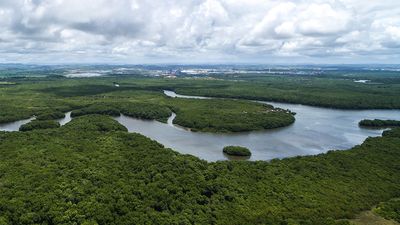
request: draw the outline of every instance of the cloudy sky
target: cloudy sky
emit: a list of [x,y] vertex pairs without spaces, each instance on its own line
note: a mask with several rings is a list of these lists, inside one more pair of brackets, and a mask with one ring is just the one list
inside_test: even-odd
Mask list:
[[144,63],[278,63],[400,63],[400,1],[394,0],[201,0],[0,0],[0,62],[72,63],[70,62]]

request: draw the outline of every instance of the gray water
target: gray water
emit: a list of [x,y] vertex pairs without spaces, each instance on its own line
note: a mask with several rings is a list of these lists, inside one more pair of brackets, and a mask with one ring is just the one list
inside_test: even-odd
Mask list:
[[[331,109],[294,104],[279,103],[271,102],[262,102],[281,108],[290,110],[297,113],[295,123],[287,127],[270,130],[240,133],[230,134],[221,134],[194,132],[188,130],[174,125],[173,120],[176,115],[174,114],[169,118],[167,124],[156,121],[143,120],[131,118],[123,115],[114,118],[120,123],[128,128],[129,132],[137,132],[157,141],[162,144],[179,152],[185,154],[190,154],[209,161],[225,160],[228,158],[222,152],[223,147],[229,145],[238,145],[248,147],[252,152],[251,160],[269,160],[275,158],[282,158],[303,155],[312,155],[326,152],[329,150],[345,150],[363,142],[368,136],[380,136],[383,130],[359,128],[358,122],[363,119],[391,119],[400,120],[400,110],[345,110]],[[28,122],[32,119],[19,121],[12,123],[4,124],[0,124],[0,130],[13,131],[17,131],[20,125]],[[204,97],[179,95],[170,91],[163,91],[167,96],[172,97],[194,98],[199,99],[209,99]],[[71,119],[69,111],[64,119],[57,120],[62,125],[67,124]]]
[[[225,160],[228,158],[222,152],[223,147],[229,145],[238,145],[248,147],[252,152],[251,160],[269,160],[275,158],[282,158],[303,155],[312,155],[326,152],[329,150],[345,150],[363,142],[368,136],[380,136],[383,130],[359,128],[358,122],[363,119],[393,119],[400,120],[400,110],[343,110],[315,107],[296,104],[292,104],[269,102],[262,102],[281,108],[290,110],[297,113],[295,123],[287,127],[263,131],[250,132],[230,134],[221,134],[194,132],[173,125],[172,122],[175,115],[171,116],[166,124],[155,121],[147,121],[131,118],[122,115],[115,119],[128,128],[129,132],[137,132],[149,137],[183,154],[190,154],[209,161]],[[167,96],[189,98],[204,99],[204,97],[179,95],[171,91],[163,91]]]
[[[8,123],[0,124],[0,131],[6,131],[10,132],[15,131],[19,131],[20,126],[28,123],[35,119],[35,117],[33,117],[31,118]],[[71,121],[71,112],[67,112],[66,114],[65,112],[65,117],[61,119],[57,119],[56,121],[60,123],[61,127],[62,126]]]
[[71,112],[67,112],[66,114],[65,112],[65,117],[61,119],[55,120],[60,123],[61,127],[62,126],[66,124],[72,120],[71,116]]
[[32,118],[21,120],[13,122],[8,123],[0,124],[0,131],[10,131],[8,132],[14,131],[18,131],[21,125],[28,123],[34,119],[35,119],[33,116]]

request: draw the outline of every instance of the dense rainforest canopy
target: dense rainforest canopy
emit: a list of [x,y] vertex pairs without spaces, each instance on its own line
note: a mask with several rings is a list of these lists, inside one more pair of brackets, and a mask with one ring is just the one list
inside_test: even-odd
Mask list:
[[171,99],[173,102],[173,108],[177,115],[174,121],[178,125],[189,128],[193,131],[220,132],[240,132],[256,130],[269,129],[283,127],[287,126],[293,123],[295,119],[291,112],[283,109],[275,108],[273,106],[245,101],[218,99],[197,100],[189,99]]
[[[227,161],[209,163],[192,156],[180,154],[139,134],[129,134],[126,128],[109,117],[121,113],[138,118],[164,120],[174,111],[177,115],[175,122],[199,131],[227,132],[270,128],[276,124],[283,126],[292,123],[294,119],[291,113],[264,105],[246,101],[215,99],[203,101],[167,98],[162,93],[163,89],[177,90],[182,93],[249,99],[276,100],[342,108],[400,108],[397,83],[382,81],[379,85],[361,86],[338,79],[279,78],[273,77],[250,79],[240,82],[233,78],[212,81],[179,79],[173,80],[121,77],[110,77],[91,79],[67,79],[59,77],[43,78],[9,78],[13,85],[1,85],[0,90],[0,123],[37,116],[36,120],[29,125],[35,127],[25,132],[0,132],[0,224],[241,224],[349,224],[348,219],[363,211],[378,205],[377,212],[385,217],[395,219],[399,208],[395,199],[400,196],[400,127],[385,131],[383,137],[369,138],[361,145],[345,151],[331,151],[325,154],[284,159],[276,159],[269,162]],[[59,118],[67,111],[73,111],[74,119],[64,127],[46,126],[47,121]],[[114,87],[113,82],[118,82],[119,87]]]
[[380,119],[368,120],[366,119],[359,122],[360,127],[361,126],[370,127],[375,127],[379,128],[386,127],[400,127],[400,121],[392,120],[378,120]]
[[0,213],[0,221],[13,224],[282,224],[326,224],[347,223],[343,219],[350,218],[362,210],[369,209],[378,203],[400,195],[400,173],[398,165],[400,158],[400,130],[388,133],[383,137],[367,139],[364,144],[347,151],[335,151],[315,156],[299,157],[268,162],[225,161],[213,163],[208,163],[191,156],[179,154],[141,135],[127,133],[124,127],[107,116],[88,115],[76,118],[66,125],[60,128],[22,132],[0,132],[0,172],[1,176]]
[[[172,112],[176,112],[175,124],[189,128],[194,131],[219,132],[236,132],[269,129],[288,126],[296,120],[291,112],[268,105],[255,102],[219,99],[201,100],[168,98],[162,94],[162,88],[150,86],[158,84],[156,80],[129,79],[125,83],[121,82],[120,87],[114,87],[111,78],[101,78],[97,80],[61,79],[50,78],[37,83],[32,81],[20,81],[19,85],[12,86],[0,89],[0,96],[2,109],[0,113],[0,123],[9,122],[30,117],[34,115],[40,120],[46,120],[63,118],[65,112],[72,110],[71,116],[73,117],[90,114],[98,114],[114,116],[124,115],[142,119],[148,119],[166,122]],[[138,86],[137,82],[143,82],[144,87]]]
[[39,129],[43,129],[56,128],[60,127],[60,125],[58,122],[51,120],[34,120],[30,122],[21,126],[19,129],[21,131],[27,131]]

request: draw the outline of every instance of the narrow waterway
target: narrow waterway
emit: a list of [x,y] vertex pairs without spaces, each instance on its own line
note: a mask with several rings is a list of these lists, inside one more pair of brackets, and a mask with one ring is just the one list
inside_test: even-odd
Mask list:
[[33,116],[32,118],[21,120],[13,122],[6,123],[0,124],[0,131],[10,131],[8,132],[14,131],[18,131],[21,125],[28,123],[34,119],[35,119]]

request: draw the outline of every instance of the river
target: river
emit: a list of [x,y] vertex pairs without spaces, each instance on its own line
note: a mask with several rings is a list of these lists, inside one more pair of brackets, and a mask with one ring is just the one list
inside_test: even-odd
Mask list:
[[[119,123],[128,128],[129,132],[137,132],[157,141],[165,146],[173,149],[183,154],[190,154],[209,161],[226,160],[228,157],[222,153],[222,147],[229,145],[238,145],[248,147],[252,152],[252,157],[248,160],[269,160],[275,158],[280,158],[291,157],[301,155],[313,155],[327,152],[329,150],[345,150],[363,142],[368,136],[381,136],[383,129],[366,129],[358,126],[358,122],[363,119],[391,119],[400,120],[400,110],[346,110],[322,108],[303,105],[271,102],[261,102],[292,111],[296,113],[296,119],[295,123],[287,127],[269,130],[229,134],[218,134],[212,133],[192,132],[173,124],[174,114],[168,119],[167,124],[156,121],[142,120],[129,117],[122,115],[115,118]],[[0,130],[13,131],[18,130],[19,126],[31,120],[22,120],[17,122],[0,125]],[[176,97],[202,99],[209,99],[205,97],[180,95],[170,91],[163,91],[168,97]],[[64,119],[58,120],[62,126],[71,120],[69,111]]]
[[[348,110],[332,109],[295,104],[280,103],[272,102],[260,102],[296,112],[296,119],[295,123],[287,127],[276,129],[260,131],[230,134],[221,134],[194,132],[173,125],[172,122],[175,115],[172,115],[166,124],[155,121],[145,121],[132,118],[121,115],[116,120],[128,128],[129,132],[137,132],[156,140],[166,146],[184,154],[190,154],[209,161],[225,160],[228,157],[222,153],[222,148],[227,145],[238,145],[248,147],[252,152],[251,160],[269,160],[275,158],[281,158],[302,155],[312,155],[326,152],[329,150],[345,150],[363,142],[368,136],[381,136],[383,129],[367,129],[358,127],[358,122],[363,119],[393,119],[400,120],[400,110]],[[203,99],[209,99],[205,97],[180,95],[170,91],[163,91],[167,96],[172,97]]]

